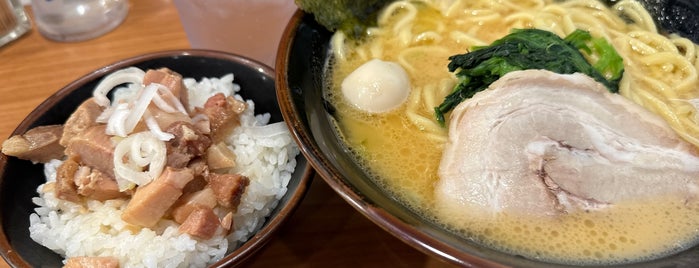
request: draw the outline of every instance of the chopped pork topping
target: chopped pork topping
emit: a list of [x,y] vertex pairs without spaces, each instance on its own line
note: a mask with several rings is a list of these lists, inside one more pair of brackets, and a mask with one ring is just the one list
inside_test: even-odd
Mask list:
[[208,177],[209,187],[211,187],[215,194],[219,205],[228,208],[235,210],[239,204],[241,197],[249,183],[249,178],[246,177],[239,174],[222,174],[210,173]]
[[196,158],[190,162],[190,164],[186,167],[191,168],[194,174],[194,178],[184,187],[183,191],[183,195],[190,194],[202,190],[206,187],[208,183],[206,179],[209,173],[208,167],[206,164],[204,159],[200,158]]
[[189,214],[189,215],[184,222],[180,225],[179,230],[182,233],[186,233],[190,235],[200,239],[207,240],[211,238],[215,234],[217,230],[221,225],[219,219],[216,215],[211,208],[199,208]]
[[63,134],[60,140],[60,144],[66,147],[72,138],[81,134],[89,128],[98,125],[97,119],[103,111],[101,107],[95,102],[93,98],[90,98],[82,103],[69,117],[63,126]]
[[120,198],[125,198],[129,196],[128,192],[121,192],[115,179],[96,169],[92,169],[88,167],[80,167],[78,172],[75,175],[75,185],[77,185],[77,193],[90,199],[103,201]]
[[205,178],[205,177],[198,173],[194,172],[194,179],[191,180],[183,189],[183,195],[191,194],[192,193],[197,192],[204,189],[207,185],[208,183]]
[[153,83],[157,83],[162,85],[168,88],[172,92],[174,96],[178,98],[180,102],[185,106],[183,107],[188,107],[188,95],[185,87],[182,81],[182,76],[179,74],[167,68],[162,68],[155,70],[148,70],[143,78],[143,85],[147,86]]
[[75,158],[83,165],[96,169],[110,176],[114,177],[114,159],[113,161],[115,145],[112,141],[111,137],[105,133],[106,125],[99,125],[88,128],[85,132],[71,139],[65,151],[69,158]]
[[182,194],[182,190],[186,184],[194,178],[192,170],[187,168],[181,169],[166,167],[160,176],[150,183],[137,189],[122,215],[122,219],[126,222],[135,225],[146,227],[152,227],[161,219],[175,202],[179,199]]
[[174,135],[174,138],[170,140],[166,143],[167,147],[167,164],[168,166],[181,168],[187,166],[188,164],[193,158],[201,156],[205,154],[211,144],[211,139],[197,130],[192,124],[180,121],[174,123],[167,128],[166,132]]
[[166,129],[173,124],[179,122],[187,122],[191,121],[189,115],[184,114],[180,112],[173,113],[164,111],[160,109],[154,109],[152,108],[148,110],[150,114],[155,120],[160,129]]
[[235,167],[235,154],[228,147],[224,142],[220,142],[213,145],[208,149],[206,158],[209,169],[216,171],[218,170],[229,169]]
[[118,259],[111,257],[87,257],[82,256],[78,257],[74,257],[68,258],[63,268],[119,268],[119,263]]
[[232,97],[227,97],[221,93],[218,93],[208,99],[203,108],[203,113],[207,115],[210,121],[210,128],[212,139],[215,141],[219,141],[230,133],[231,130],[239,125],[239,114],[243,112],[246,108],[246,103],[235,99]]
[[188,165],[188,168],[192,169],[195,174],[195,176],[201,176],[205,177],[208,176],[209,172],[209,168],[207,165],[205,160],[201,158],[195,158],[197,159],[193,159]]
[[182,224],[186,220],[190,213],[200,208],[209,208],[213,209],[217,204],[217,200],[212,189],[207,187],[202,190],[185,195],[181,198],[177,202],[173,207],[172,214],[173,219],[178,223]]
[[78,194],[74,180],[74,178],[79,169],[79,163],[71,159],[68,159],[59,166],[56,171],[56,180],[54,190],[54,192],[57,198],[77,203],[80,202],[81,198]]
[[32,129],[21,135],[14,135],[2,143],[2,153],[22,159],[29,160],[33,162],[47,162],[52,159],[61,159],[64,154],[63,152],[65,148],[58,143],[62,135],[63,129],[62,125],[50,125],[46,126],[40,126]]

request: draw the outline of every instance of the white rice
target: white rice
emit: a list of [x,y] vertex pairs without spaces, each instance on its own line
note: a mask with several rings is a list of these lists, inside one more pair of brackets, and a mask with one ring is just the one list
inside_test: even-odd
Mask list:
[[[254,115],[254,102],[247,100],[248,108],[241,117],[241,125],[226,141],[236,155],[236,172],[246,176],[251,179],[234,218],[234,230],[226,238],[220,233],[208,241],[198,241],[185,234],[180,234],[176,223],[162,219],[155,228],[136,228],[122,221],[120,216],[128,201],[123,200],[97,201],[88,201],[86,207],[56,198],[51,190],[44,191],[45,183],[36,190],[40,195],[32,200],[38,206],[30,217],[30,235],[33,240],[67,258],[78,256],[111,256],[119,259],[121,267],[202,267],[217,261],[246,241],[261,228],[267,217],[287,190],[287,186],[296,165],[295,157],[299,152],[283,122],[269,124],[270,114]],[[233,82],[233,75],[229,74],[220,78],[205,78],[198,82],[193,79],[185,79],[184,84],[190,91],[190,105],[202,106],[208,97],[219,92],[243,100],[237,93],[241,88]],[[44,165],[47,182],[55,181],[56,169],[62,161],[54,160]],[[130,94],[125,87],[123,94]]]

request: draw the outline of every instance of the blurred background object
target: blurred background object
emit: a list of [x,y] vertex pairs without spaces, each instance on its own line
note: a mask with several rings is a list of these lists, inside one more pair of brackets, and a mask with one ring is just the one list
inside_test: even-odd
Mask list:
[[31,0],[32,9],[36,26],[41,34],[45,37],[51,40],[65,42],[71,42],[88,40],[102,35],[112,30],[122,23],[128,13],[129,5],[128,0]]
[[22,5],[19,0],[0,0],[0,47],[18,38],[28,31],[31,27],[29,20],[25,13]]
[[281,35],[291,16],[297,8],[293,0],[201,0],[197,1],[185,0],[174,0],[182,23],[192,48],[219,50],[252,58],[273,67],[276,56],[276,52]]

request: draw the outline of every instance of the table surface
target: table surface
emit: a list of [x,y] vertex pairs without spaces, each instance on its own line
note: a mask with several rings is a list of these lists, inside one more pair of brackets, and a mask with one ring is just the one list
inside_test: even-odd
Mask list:
[[[20,39],[0,48],[0,108],[0,140],[4,140],[31,111],[50,95],[72,81],[100,67],[122,59],[150,52],[186,48],[190,47],[178,16],[177,10],[171,0],[154,0],[150,1],[132,1],[129,14],[124,23],[115,30],[98,38],[78,43],[60,43],[47,40],[34,29]],[[245,264],[249,267],[444,267],[451,265],[425,254],[405,244],[372,223],[343,200],[320,178],[316,176],[302,203],[266,246]],[[7,263],[0,260],[0,267],[8,267]]]

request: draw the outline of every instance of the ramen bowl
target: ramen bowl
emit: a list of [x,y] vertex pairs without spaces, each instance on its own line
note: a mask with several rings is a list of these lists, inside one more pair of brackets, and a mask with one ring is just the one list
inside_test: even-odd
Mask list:
[[[92,95],[93,90],[102,77],[117,70],[132,66],[138,67],[144,70],[166,67],[186,77],[190,77],[199,80],[204,77],[220,77],[230,73],[234,73],[234,82],[242,87],[239,93],[243,98],[255,101],[256,114],[269,113],[271,117],[270,122],[277,122],[283,120],[276,98],[275,91],[274,73],[271,68],[255,61],[237,55],[220,52],[203,50],[179,50],[151,53],[119,61],[96,70],[78,79],[59,90],[42,103],[23,120],[12,134],[20,134],[36,126],[64,123],[77,106]],[[1,154],[0,159],[0,217],[1,221],[0,238],[0,253],[12,267],[63,267],[62,257],[32,240],[29,233],[29,218],[35,207],[31,199],[37,196],[36,190],[39,185],[45,182],[42,165]],[[267,218],[263,226],[245,242],[211,266],[216,267],[227,267],[240,265],[265,245],[299,204],[303,198],[314,172],[300,153],[296,158],[297,165],[288,185],[286,194],[280,199],[278,204]]]
[[[276,64],[277,78],[277,93],[283,115],[302,151],[316,171],[341,197],[362,214],[386,231],[408,244],[423,252],[440,258],[452,264],[471,267],[570,267],[566,265],[548,263],[502,252],[479,244],[466,237],[454,234],[406,206],[394,197],[383,187],[375,182],[368,174],[354,159],[346,145],[335,133],[334,109],[324,97],[324,91],[328,61],[332,54],[330,50],[330,40],[332,33],[315,21],[313,16],[299,11],[291,20],[280,45]],[[651,261],[618,266],[623,267],[684,267],[699,262],[699,247],[696,246],[673,255]]]

